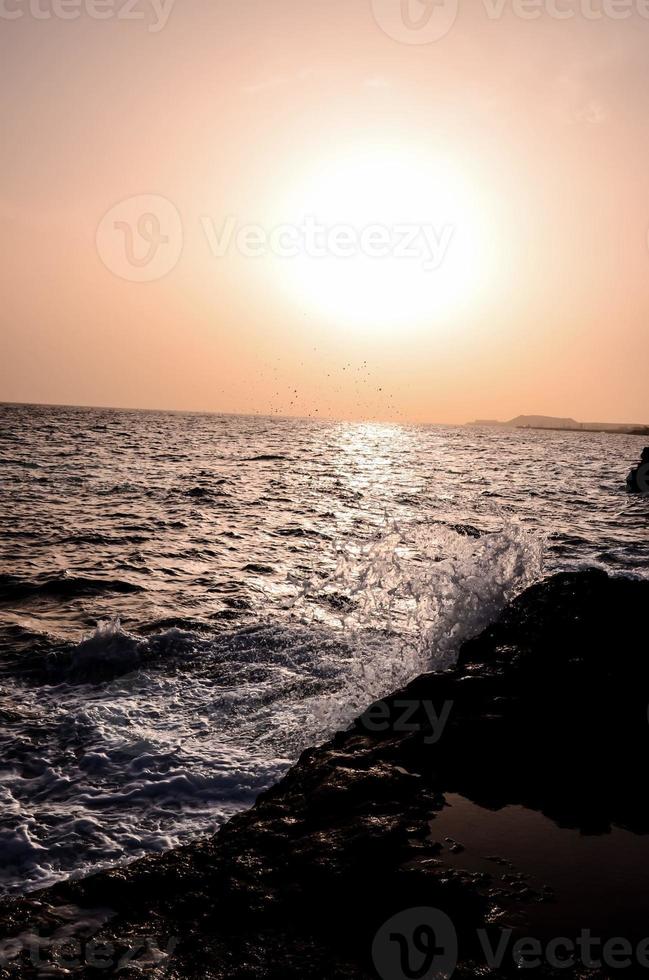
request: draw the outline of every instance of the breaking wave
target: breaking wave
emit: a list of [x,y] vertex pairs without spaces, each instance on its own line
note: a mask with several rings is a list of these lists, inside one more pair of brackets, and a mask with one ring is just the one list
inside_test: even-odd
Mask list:
[[0,690],[0,709],[23,706],[0,738],[3,766],[0,772],[0,858],[4,891],[23,891],[166,849],[216,828],[237,811],[252,804],[258,793],[279,779],[303,748],[345,726],[376,698],[387,695],[423,670],[451,663],[461,641],[481,629],[513,595],[540,573],[541,549],[537,541],[517,529],[474,537],[443,526],[421,529],[413,540],[393,525],[364,546],[343,548],[327,578],[306,576],[279,618],[227,631],[170,628],[147,636],[125,630],[117,619],[101,622],[89,636],[74,645],[41,639],[42,671],[8,677]]

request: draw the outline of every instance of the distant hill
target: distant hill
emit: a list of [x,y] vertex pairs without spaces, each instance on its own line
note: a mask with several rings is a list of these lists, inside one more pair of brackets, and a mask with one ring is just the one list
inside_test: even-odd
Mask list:
[[641,424],[595,423],[581,423],[572,418],[568,418],[534,415],[520,415],[506,422],[492,420],[477,420],[468,425],[540,429],[574,431],[605,432],[649,436],[649,426]]
[[504,424],[510,427],[542,428],[563,429],[576,429],[580,428],[580,424],[575,420],[571,418],[557,418],[545,416],[529,415],[520,415]]

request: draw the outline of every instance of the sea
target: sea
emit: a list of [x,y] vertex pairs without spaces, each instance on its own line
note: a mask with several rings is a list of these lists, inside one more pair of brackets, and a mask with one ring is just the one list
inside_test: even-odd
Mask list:
[[625,476],[645,445],[639,436],[452,426],[378,424],[244,416],[16,405],[0,405],[0,893],[13,895],[117,865],[211,834],[283,775],[305,748],[323,741],[370,705],[422,672],[452,665],[462,642],[488,625],[511,598],[553,572],[597,567],[619,576],[649,576],[649,498],[626,493]]

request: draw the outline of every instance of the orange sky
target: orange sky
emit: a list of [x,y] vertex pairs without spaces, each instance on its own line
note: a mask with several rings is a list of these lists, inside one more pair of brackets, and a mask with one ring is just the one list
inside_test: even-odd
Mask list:
[[[647,123],[649,4],[632,0],[454,0],[433,10],[415,0],[403,16],[400,0],[155,0],[0,0],[1,143],[0,228],[1,321],[0,400],[451,422],[528,413],[568,415],[587,421],[649,422],[646,375],[649,358],[649,130]],[[423,251],[414,257],[397,254],[407,228]],[[324,256],[307,242],[302,222],[314,220]],[[387,254],[369,254],[369,243],[386,248]]]

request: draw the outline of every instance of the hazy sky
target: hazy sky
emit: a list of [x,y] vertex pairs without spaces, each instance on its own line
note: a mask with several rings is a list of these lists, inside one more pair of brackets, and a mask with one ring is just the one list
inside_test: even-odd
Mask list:
[[649,2],[637,0],[451,0],[432,5],[413,0],[0,0],[1,143],[0,226],[1,325],[0,400],[9,400],[450,422],[527,413],[571,415],[581,420],[649,422],[649,124]]

